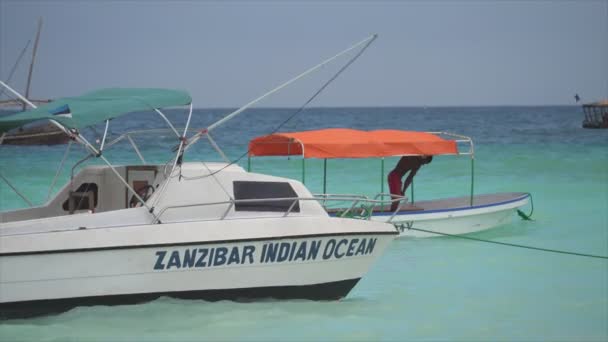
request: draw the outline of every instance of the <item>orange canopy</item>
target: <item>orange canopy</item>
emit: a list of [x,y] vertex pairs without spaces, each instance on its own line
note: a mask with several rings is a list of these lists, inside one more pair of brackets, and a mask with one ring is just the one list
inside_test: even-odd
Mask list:
[[249,156],[278,156],[301,155],[305,158],[359,158],[382,157],[410,155],[427,155],[458,154],[457,145],[454,140],[447,140],[433,134],[423,132],[392,130],[386,130],[364,131],[340,128],[327,129],[301,132],[279,133],[258,137],[252,140],[249,145]]

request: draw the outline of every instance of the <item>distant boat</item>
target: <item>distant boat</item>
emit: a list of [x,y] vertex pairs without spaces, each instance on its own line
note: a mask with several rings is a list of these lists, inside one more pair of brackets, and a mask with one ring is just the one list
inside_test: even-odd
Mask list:
[[62,131],[57,128],[52,124],[48,123],[44,123],[24,128],[20,128],[15,131],[9,133],[0,139],[1,144],[6,145],[53,145],[64,144],[69,141],[69,137]]
[[[11,131],[0,137],[0,144],[11,145],[50,145],[63,144],[68,142],[69,138],[66,134],[52,124],[48,123],[36,123]],[[32,52],[32,58],[30,63],[25,94],[25,98],[31,103],[37,106],[51,102],[50,100],[34,100],[29,98],[32,77],[36,54],[42,26],[42,18],[39,18],[37,31],[34,46]],[[28,103],[19,99],[11,99],[7,100],[0,100],[0,109],[8,109],[12,111],[19,108],[24,112],[27,108]],[[29,45],[29,41],[22,52],[21,57]],[[19,64],[20,58],[16,62],[15,67]],[[12,75],[12,71],[8,78],[10,79]]]
[[583,110],[585,117],[582,123],[582,128],[608,128],[608,99],[600,101],[591,103],[583,104]]

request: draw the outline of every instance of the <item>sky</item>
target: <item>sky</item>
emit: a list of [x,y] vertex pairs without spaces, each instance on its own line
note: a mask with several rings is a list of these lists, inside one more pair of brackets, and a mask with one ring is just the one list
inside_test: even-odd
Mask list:
[[[608,97],[608,0],[548,1],[274,1],[223,2],[201,1],[58,1],[0,0],[0,79],[5,81],[28,40],[34,40],[38,16],[43,18],[43,27],[32,81],[31,98],[52,98],[77,95],[103,87],[157,87],[185,89],[191,93],[196,107],[238,107],[312,66],[374,33],[379,35],[378,40],[313,102],[313,106],[479,106],[506,105],[572,105],[577,92],[585,103]],[[299,107],[349,60],[352,53],[259,104],[263,107]],[[19,65],[9,84],[24,92],[31,49]]]

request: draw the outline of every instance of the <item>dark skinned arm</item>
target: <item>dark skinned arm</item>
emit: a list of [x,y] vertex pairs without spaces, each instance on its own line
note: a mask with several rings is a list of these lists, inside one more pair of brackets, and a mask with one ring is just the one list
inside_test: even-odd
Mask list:
[[416,174],[420,167],[419,166],[417,167],[412,169],[406,179],[403,186],[402,195],[405,195],[406,190],[412,182],[414,177]]

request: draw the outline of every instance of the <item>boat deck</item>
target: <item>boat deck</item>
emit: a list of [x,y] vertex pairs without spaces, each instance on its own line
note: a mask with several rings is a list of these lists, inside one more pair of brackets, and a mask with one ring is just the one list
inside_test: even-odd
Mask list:
[[[399,213],[404,212],[410,212],[446,210],[454,210],[468,208],[474,208],[497,205],[504,204],[522,199],[528,196],[528,193],[518,192],[509,192],[507,193],[485,194],[475,195],[473,198],[473,206],[470,205],[470,196],[466,196],[432,200],[417,201],[413,204],[409,203],[405,204],[400,208]],[[375,213],[390,213],[390,205],[376,206],[373,211]],[[326,208],[328,214],[335,214],[345,210],[345,208]]]

